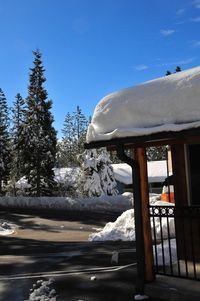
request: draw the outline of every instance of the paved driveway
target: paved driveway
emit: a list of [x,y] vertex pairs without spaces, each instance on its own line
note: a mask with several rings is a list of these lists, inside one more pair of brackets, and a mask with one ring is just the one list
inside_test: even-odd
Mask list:
[[[99,228],[101,228],[109,221],[114,221],[118,215],[92,214],[76,212],[61,214],[57,212],[19,212],[1,211],[1,218],[13,223],[18,226],[16,233],[7,237],[1,237],[0,260],[0,301],[23,301],[29,298],[29,290],[39,279],[44,279],[54,278],[54,287],[58,295],[57,301],[77,301],[81,300],[88,301],[92,301],[105,299],[105,301],[110,300],[108,294],[115,296],[115,300],[120,300],[120,294],[115,292],[121,290],[121,295],[131,297],[134,287],[133,282],[135,271],[135,250],[134,243],[127,242],[97,243],[88,242],[88,236]],[[114,251],[119,251],[119,261],[117,265],[113,265],[111,259]]]

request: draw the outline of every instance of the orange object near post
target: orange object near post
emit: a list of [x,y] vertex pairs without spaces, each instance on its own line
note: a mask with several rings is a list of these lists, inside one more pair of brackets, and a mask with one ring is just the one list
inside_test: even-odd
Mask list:
[[171,184],[169,187],[165,186],[163,188],[161,196],[161,201],[173,203],[175,203],[174,192],[174,188]]

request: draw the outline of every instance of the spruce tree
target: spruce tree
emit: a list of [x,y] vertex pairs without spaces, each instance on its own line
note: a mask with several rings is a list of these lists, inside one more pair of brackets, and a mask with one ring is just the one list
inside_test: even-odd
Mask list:
[[166,76],[171,75],[171,73],[168,69],[166,72]]
[[100,152],[97,160],[98,170],[98,172],[100,176],[101,185],[102,189],[103,190],[105,195],[116,195],[118,194],[117,185],[114,175],[113,169],[111,163],[112,165],[111,159],[110,161],[110,156],[108,152],[105,148],[103,148],[98,151]]
[[74,120],[73,124],[74,142],[75,151],[77,155],[82,153],[84,150],[84,145],[86,137],[86,133],[88,124],[87,120],[79,106],[77,106],[77,108],[75,112],[73,114],[73,120]]
[[177,66],[175,70],[175,73],[180,72],[182,71],[180,66]]
[[25,102],[20,94],[19,93],[16,95],[16,99],[13,105],[12,110],[12,120],[13,126],[11,130],[11,159],[10,172],[9,187],[10,193],[15,195],[17,194],[16,183],[24,174],[24,143],[25,119],[26,113]]
[[52,195],[55,187],[54,174],[53,168],[55,167],[56,149],[56,132],[53,126],[53,118],[51,112],[52,102],[46,98],[48,97],[47,92],[43,86],[46,80],[44,74],[45,69],[43,67],[41,58],[41,54],[37,49],[34,53],[34,66],[30,70],[27,102],[26,127],[25,133],[26,137],[25,152],[25,175],[31,187],[28,194],[35,196],[45,196]]
[[60,156],[62,166],[72,167],[77,165],[77,160],[76,158],[74,140],[75,140],[74,125],[73,116],[68,112],[65,118],[62,132],[63,134],[62,142],[58,145],[60,146],[61,158]]
[[96,149],[86,150],[79,156],[79,161],[81,164],[81,170],[80,181],[78,189],[84,195],[90,197],[94,196],[111,195],[118,195],[117,184],[114,175],[113,169],[111,165],[111,161],[109,155],[109,154],[105,148],[97,150]]
[[76,111],[71,114],[68,112],[65,118],[65,119],[62,132],[63,134],[62,141],[57,143],[57,166],[62,167],[75,167],[79,165],[79,163],[77,157],[80,154],[84,151],[84,145],[86,137],[86,133],[88,122],[82,111],[78,105]]
[[0,195],[2,195],[5,193],[4,189],[6,184],[7,184],[9,173],[10,154],[9,145],[10,140],[9,137],[9,122],[8,107],[6,98],[4,93],[1,88],[0,91]]

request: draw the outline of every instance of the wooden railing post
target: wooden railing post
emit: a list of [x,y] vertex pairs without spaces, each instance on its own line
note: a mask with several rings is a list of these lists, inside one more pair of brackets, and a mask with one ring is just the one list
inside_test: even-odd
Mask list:
[[142,215],[143,231],[144,248],[145,264],[145,280],[149,282],[154,280],[155,276],[153,266],[154,265],[153,260],[152,239],[151,232],[151,228],[149,214],[149,194],[148,181],[147,164],[146,149],[142,147],[140,147],[135,149],[135,159],[139,162],[140,176],[141,198]]

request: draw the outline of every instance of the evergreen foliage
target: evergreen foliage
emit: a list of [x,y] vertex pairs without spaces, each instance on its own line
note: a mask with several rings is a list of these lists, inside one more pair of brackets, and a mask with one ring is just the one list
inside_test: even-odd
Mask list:
[[177,66],[175,70],[175,73],[180,72],[182,71],[180,66]]
[[166,72],[166,76],[171,75],[171,73],[168,69]]
[[9,122],[8,107],[6,98],[4,93],[1,88],[0,91],[0,195],[3,195],[5,192],[5,185],[7,185],[9,174],[10,153],[9,146],[10,141],[9,136]]
[[89,150],[85,150],[79,157],[82,172],[81,172],[79,189],[82,194],[88,197],[96,196],[98,197],[104,195],[117,195],[118,193],[117,188],[117,184],[115,180],[113,170],[111,164],[111,160],[110,162],[109,153],[103,148],[98,150],[94,149]]
[[166,146],[151,146],[153,147],[149,147],[146,149],[147,155],[147,160],[150,161],[166,160]]
[[71,114],[68,112],[65,118],[62,132],[63,134],[62,141],[57,143],[57,166],[60,167],[75,167],[79,165],[79,163],[77,157],[80,154],[84,151],[84,145],[86,137],[86,132],[88,124],[88,122],[82,111],[78,105],[76,111]]
[[16,196],[17,194],[16,183],[24,174],[24,143],[25,121],[26,111],[25,106],[25,102],[20,94],[19,93],[16,95],[16,99],[13,105],[12,112],[12,120],[13,126],[11,130],[11,161],[10,168],[9,187],[7,187],[7,188],[11,194]]
[[46,80],[44,76],[44,69],[42,65],[41,56],[40,52],[37,49],[34,53],[34,66],[30,69],[28,93],[27,102],[27,107],[25,133],[25,175],[31,187],[30,186],[29,194],[33,196],[45,196],[52,195],[56,184],[54,180],[54,173],[53,168],[55,167],[56,147],[56,132],[53,126],[53,118],[51,113],[52,101],[47,100],[47,92],[43,86],[43,85]]

